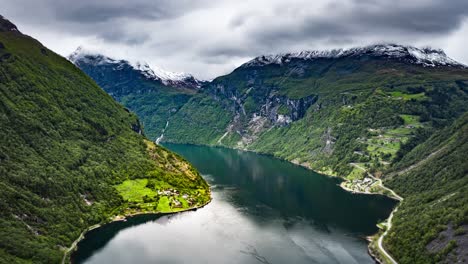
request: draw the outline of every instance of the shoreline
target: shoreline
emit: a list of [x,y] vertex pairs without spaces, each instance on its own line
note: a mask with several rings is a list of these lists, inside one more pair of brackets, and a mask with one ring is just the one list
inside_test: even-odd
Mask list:
[[176,211],[168,212],[159,212],[153,211],[134,213],[123,215],[116,215],[108,222],[101,223],[93,225],[89,227],[82,231],[80,235],[71,245],[71,246],[65,249],[61,264],[70,263],[70,258],[72,253],[78,249],[78,243],[85,238],[85,234],[93,230],[101,227],[108,224],[121,221],[126,221],[126,219],[141,215],[148,215],[163,216],[181,213],[184,212],[195,211],[204,207],[209,204],[212,200],[211,191],[210,192],[210,199],[204,204]]
[[[343,185],[348,181],[346,180],[345,180],[339,184],[340,187],[346,191],[354,194],[358,194],[373,195],[378,195],[385,196],[391,199],[401,202],[404,199],[399,196],[394,196],[392,192],[392,196],[387,194],[374,192],[360,191],[349,188]],[[385,189],[392,190],[384,186],[381,186]]]
[[[351,189],[343,185],[347,180],[341,176],[330,174],[327,172],[314,169],[308,165],[278,157],[268,153],[257,152],[257,151],[233,147],[228,147],[220,145],[208,145],[185,143],[161,142],[161,145],[167,148],[163,143],[179,145],[189,145],[203,147],[223,148],[233,150],[237,150],[254,153],[259,155],[263,155],[287,162],[307,170],[310,170],[321,175],[332,178],[338,178],[343,180],[340,184],[336,184],[344,190],[353,194],[378,195],[385,196],[391,199],[401,202],[403,198],[387,187],[384,186],[381,179],[376,179],[373,175],[369,175],[373,178],[378,181],[381,188],[389,191],[391,195],[383,193],[364,192]],[[154,214],[155,215],[167,215],[190,211],[194,211],[207,205],[212,201],[211,192],[210,193],[210,199],[206,204],[178,211],[164,213],[158,212],[147,212],[137,213],[121,216],[115,216],[112,221],[95,225],[90,227],[81,233],[79,238],[75,240],[71,247],[65,252],[62,264],[65,264],[66,257],[73,251],[76,250],[77,243],[84,238],[84,234],[103,225],[110,223],[124,220],[128,217],[147,214],[148,215]],[[367,237],[368,245],[367,250],[372,259],[377,263],[385,264],[387,263],[398,264],[382,246],[378,249],[380,254],[377,254],[371,248],[372,243],[376,240],[381,242],[392,226],[390,222],[389,228],[386,229],[383,234],[379,235],[379,232],[371,236]],[[386,223],[392,220],[393,213],[397,211],[399,203],[391,212],[388,218],[383,222]],[[381,253],[386,257],[391,259],[390,263],[379,256]]]
[[[383,247],[381,244],[381,242],[390,229],[391,227],[391,221],[393,217],[393,213],[396,212],[403,198],[397,194],[391,189],[383,185],[382,179],[378,179],[365,170],[369,176],[378,181],[380,188],[389,191],[391,195],[383,193],[379,193],[365,192],[353,190],[342,185],[348,181],[346,179],[338,175],[332,175],[327,172],[311,168],[310,165],[298,163],[293,160],[289,160],[282,158],[277,157],[272,154],[259,152],[254,150],[250,150],[236,147],[228,147],[216,144],[212,145],[195,144],[187,143],[161,142],[164,147],[164,143],[184,145],[202,146],[207,147],[224,148],[234,150],[238,150],[273,157],[275,158],[315,172],[321,175],[333,178],[339,178],[344,180],[338,185],[345,191],[355,194],[380,195],[399,201],[399,202],[391,212],[389,216],[385,221],[385,223],[389,223],[389,227],[386,229],[382,235],[379,235],[379,232],[369,237],[368,250],[368,254],[374,259],[376,263],[380,263],[383,264],[387,263],[398,264],[391,256]],[[380,241],[380,246],[378,242],[378,247],[379,253],[392,260],[389,262],[380,258],[372,251],[371,246],[375,239]]]
[[[277,157],[271,154],[258,152],[253,150],[249,150],[235,147],[233,148],[217,145],[207,147],[219,147],[223,148],[239,150],[268,156],[276,158],[290,163],[295,165],[315,172],[322,175],[333,178],[339,178],[344,180],[339,184],[342,189],[353,194],[378,195],[382,195],[399,202],[391,212],[387,219],[384,219],[388,226],[383,234],[379,235],[379,232],[369,237],[369,241],[367,249],[368,253],[371,257],[377,263],[384,264],[389,263],[394,264],[398,264],[388,252],[384,248],[382,244],[383,239],[387,234],[391,227],[391,222],[394,214],[398,209],[403,198],[397,194],[391,189],[385,186],[384,185],[381,179],[378,179],[365,170],[369,176],[378,182],[381,189],[389,191],[390,194],[382,193],[376,193],[363,191],[359,191],[351,189],[343,185],[348,181],[348,180],[338,175],[334,175],[324,171],[313,169],[310,165],[298,162],[294,160],[289,160]],[[377,241],[377,250],[387,259],[384,259],[374,252],[371,248],[372,243],[375,242],[374,239]],[[197,145],[200,146],[208,146],[206,145]],[[171,143],[174,144],[179,144],[177,143]]]
[[[385,250],[382,243],[384,238],[388,233],[392,226],[392,222],[393,216],[396,211],[398,211],[399,205],[400,204],[398,204],[391,213],[389,217],[385,220],[386,226],[385,231],[381,234],[379,234],[380,232],[371,237],[371,240],[368,246],[368,251],[372,258],[378,263],[385,264],[389,263],[394,264],[398,264],[398,263],[390,254],[390,253]],[[373,245],[373,243],[376,243],[376,245]],[[373,246],[376,246],[376,248],[373,248]],[[375,252],[375,250],[377,251],[379,252]]]

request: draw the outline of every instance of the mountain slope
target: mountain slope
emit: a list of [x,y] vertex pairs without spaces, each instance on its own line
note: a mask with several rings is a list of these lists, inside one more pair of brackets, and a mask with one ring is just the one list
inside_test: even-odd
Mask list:
[[[165,136],[167,141],[203,144],[217,144],[268,153],[318,170],[345,176],[353,172],[350,162],[387,163],[400,154],[399,149],[415,135],[443,126],[467,110],[466,82],[468,78],[468,70],[462,65],[452,62],[450,58],[440,59],[440,65],[434,60],[430,66],[409,55],[381,53],[382,48],[369,47],[360,49],[353,49],[354,53],[340,52],[345,55],[330,55],[301,57],[288,55],[267,59],[260,57],[238,68],[228,75],[217,78],[201,88],[206,100],[210,102],[209,107],[189,108],[185,106],[172,117]],[[215,120],[231,119],[224,124],[224,129],[220,129],[218,123],[211,127],[206,120],[183,118],[191,114],[208,110],[217,113]],[[188,136],[207,134],[208,131],[215,131],[212,138],[207,140]],[[427,57],[432,57],[432,51],[428,51]],[[215,111],[219,106],[225,111]],[[183,128],[176,125],[184,124]],[[186,132],[181,136],[181,130]]]
[[[208,186],[194,169],[185,161],[177,155],[153,144],[144,138],[138,119],[117,103],[103,91],[88,77],[70,62],[47,49],[34,39],[19,32],[11,22],[0,17],[0,233],[0,263],[57,263],[61,261],[64,252],[87,226],[108,221],[114,215],[150,211],[170,211],[183,209],[166,203],[173,197],[151,197],[140,195],[137,189],[121,187],[134,183],[147,183],[142,187],[147,194],[163,188],[173,188],[189,194],[191,206],[198,206],[210,200]],[[131,200],[126,195],[127,191],[133,191]]]
[[197,91],[203,82],[196,79],[192,76],[188,74],[167,72],[156,68],[151,68],[147,63],[134,62],[134,63],[124,60],[115,60],[108,57],[78,48],[74,53],[69,56],[69,60],[85,72],[97,82],[102,88],[119,102],[137,114],[141,120],[145,128],[145,132],[148,137],[153,140],[160,136],[170,116],[177,112],[181,106],[185,104]]
[[465,156],[468,151],[468,114],[465,114],[451,125],[434,134],[427,140],[413,149],[399,162],[392,169],[393,173],[388,173],[385,183],[406,198],[396,213],[393,227],[384,241],[385,247],[402,263],[464,263],[468,258],[467,238],[468,226],[468,164]]

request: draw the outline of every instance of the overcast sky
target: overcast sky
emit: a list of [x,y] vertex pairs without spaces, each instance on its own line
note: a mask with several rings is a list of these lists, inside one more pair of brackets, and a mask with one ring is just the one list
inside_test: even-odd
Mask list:
[[191,0],[0,0],[1,14],[17,25],[19,30],[38,39],[45,45],[60,54],[67,56],[79,46],[119,59],[142,60],[170,71],[189,72],[200,78],[207,79],[230,72],[237,66],[258,55],[305,50],[339,48],[386,42],[441,48],[451,57],[468,65],[468,0],[265,0]]

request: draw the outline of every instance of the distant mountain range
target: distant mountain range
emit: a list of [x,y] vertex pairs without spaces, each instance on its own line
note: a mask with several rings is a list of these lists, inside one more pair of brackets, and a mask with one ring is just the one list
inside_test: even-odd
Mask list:
[[148,63],[139,61],[131,62],[127,60],[116,60],[106,56],[87,50],[82,47],[78,47],[73,53],[68,56],[69,60],[78,66],[83,65],[87,65],[112,67],[115,70],[125,71],[126,70],[131,69],[141,74],[141,77],[150,80],[157,81],[164,85],[189,88],[199,88],[203,82],[193,77],[191,74],[170,72],[157,67],[150,67]]
[[378,44],[363,47],[359,47],[347,49],[339,49],[324,51],[300,51],[302,52],[260,56],[242,65],[243,67],[256,66],[261,66],[269,64],[281,64],[290,62],[293,59],[311,60],[320,59],[335,59],[347,57],[355,57],[357,58],[365,56],[382,57],[380,58],[394,59],[420,65],[432,67],[439,66],[466,67],[464,65],[448,57],[442,49],[422,48],[422,49],[414,47],[394,44]]

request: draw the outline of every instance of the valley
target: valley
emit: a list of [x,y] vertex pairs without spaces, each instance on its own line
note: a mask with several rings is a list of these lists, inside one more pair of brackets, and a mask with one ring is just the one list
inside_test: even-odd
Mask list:
[[142,263],[149,263],[164,259],[170,259],[176,262],[184,262],[187,258],[192,263],[220,262],[227,263],[284,263],[288,261],[295,263],[331,263],[335,262],[358,263],[374,263],[366,250],[367,245],[364,236],[376,233],[378,220],[387,217],[397,202],[383,196],[375,196],[352,194],[341,189],[338,185],[340,179],[325,176],[281,160],[268,156],[225,148],[175,144],[165,144],[164,146],[185,157],[196,167],[211,186],[213,201],[200,210],[165,216],[150,216],[129,218],[126,222],[117,222],[92,231],[78,245],[78,249],[72,258],[76,264],[84,263],[88,264],[112,261],[116,263],[127,263],[130,259]]
[[[382,233],[388,234],[379,243],[400,263],[427,263],[431,259],[445,259],[450,249],[445,249],[436,254],[426,251],[421,245],[435,238],[451,220],[462,226],[465,220],[456,216],[464,208],[454,204],[449,218],[425,206],[427,202],[416,204],[412,202],[427,197],[438,199],[451,192],[451,183],[445,182],[423,189],[416,187],[431,181],[449,167],[456,166],[460,167],[455,177],[461,181],[458,188],[466,188],[465,177],[466,163],[460,162],[461,156],[448,161],[430,173],[424,160],[436,161],[444,157],[436,149],[423,156],[419,149],[424,145],[433,145],[433,138],[452,125],[464,119],[463,115],[467,112],[467,92],[468,72],[465,66],[449,58],[440,50],[424,49],[392,44],[323,52],[307,52],[257,57],[239,67],[229,74],[205,83],[188,95],[186,101],[166,111],[165,120],[155,127],[152,122],[142,124],[156,130],[154,134],[159,136],[164,130],[164,137],[157,142],[168,142],[227,147],[271,155],[328,175],[338,176],[347,180],[340,185],[350,191],[360,193],[377,193],[403,200],[394,218],[395,226],[386,233],[384,224]],[[403,242],[403,236],[409,241],[412,236],[409,223],[401,220],[401,215],[412,210],[429,215],[434,219],[422,226],[426,237],[424,241],[417,243]],[[87,64],[85,60],[93,60],[100,55],[87,54],[84,60],[75,62],[111,95],[115,88],[100,72],[107,71],[114,66],[103,63],[98,67]],[[404,245],[407,253],[397,254],[395,245]],[[152,89],[162,97],[166,92],[155,84]],[[455,139],[461,147],[466,145],[466,138]],[[450,147],[446,141],[440,147],[446,153]],[[123,104],[131,107],[132,102],[121,100]],[[459,199],[466,200],[467,196],[461,193]],[[149,92],[136,98],[151,96]],[[463,258],[464,253],[454,258]]]
[[[124,30],[53,42],[53,47],[84,41],[105,53],[122,55],[113,57],[81,46],[65,59],[34,38],[25,34],[6,18],[0,17],[0,263],[152,263],[156,262],[229,263],[395,263],[406,264],[465,263],[468,259],[468,85],[468,66],[449,57],[442,49],[387,43],[326,50],[310,50],[262,55],[256,53],[272,48],[249,49],[250,42],[220,49],[202,48],[197,40],[192,43],[193,53],[183,66],[212,73],[225,64],[225,59],[237,66],[231,71],[209,80],[198,79],[192,74],[167,71],[134,58],[156,58],[151,52],[166,51],[161,61],[176,55],[177,43],[161,41],[150,46],[143,45],[152,34],[123,35],[138,28],[152,28],[146,22],[157,19],[154,15],[138,13],[141,24],[128,25]],[[128,10],[118,6],[110,10],[94,10],[103,24],[114,11],[124,12],[119,23],[136,18],[123,15],[141,9],[138,4]],[[63,23],[62,33],[75,30],[81,15],[90,15],[84,11]],[[163,6],[158,14],[168,19],[188,19],[184,14],[165,12]],[[233,28],[253,23],[250,16],[227,23]],[[234,46],[249,46],[238,55],[230,54]],[[100,23],[86,18],[89,27],[98,30]],[[129,47],[142,49],[125,59]],[[284,45],[281,50],[292,50],[302,46]],[[179,37],[194,37],[190,34],[177,31]],[[182,54],[173,65],[181,65]]]

